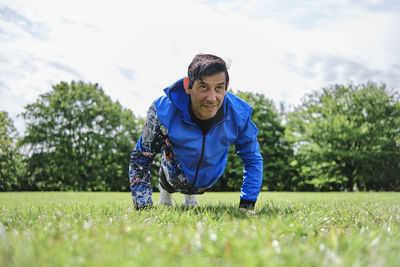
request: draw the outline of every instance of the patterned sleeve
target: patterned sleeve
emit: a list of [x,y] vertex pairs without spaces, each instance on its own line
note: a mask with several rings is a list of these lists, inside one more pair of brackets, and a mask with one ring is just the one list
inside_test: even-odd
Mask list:
[[144,208],[152,205],[152,193],[150,171],[150,167],[153,161],[155,154],[159,153],[167,137],[167,132],[165,128],[158,119],[155,107],[153,102],[149,109],[144,129],[131,155],[129,165],[129,173],[130,187],[134,205],[136,209]]

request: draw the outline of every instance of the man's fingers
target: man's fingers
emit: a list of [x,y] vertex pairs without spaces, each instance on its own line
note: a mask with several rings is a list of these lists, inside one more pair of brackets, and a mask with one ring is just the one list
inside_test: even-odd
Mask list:
[[253,210],[249,210],[244,208],[240,208],[240,211],[245,212],[251,215],[257,215],[257,212]]

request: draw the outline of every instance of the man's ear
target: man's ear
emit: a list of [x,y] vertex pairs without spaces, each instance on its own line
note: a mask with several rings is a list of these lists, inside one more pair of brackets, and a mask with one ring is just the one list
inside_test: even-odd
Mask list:
[[189,78],[187,77],[186,76],[183,80],[183,85],[186,93],[189,94],[190,94],[189,83]]
[[228,83],[227,81],[226,90],[228,90],[229,85],[229,81]]

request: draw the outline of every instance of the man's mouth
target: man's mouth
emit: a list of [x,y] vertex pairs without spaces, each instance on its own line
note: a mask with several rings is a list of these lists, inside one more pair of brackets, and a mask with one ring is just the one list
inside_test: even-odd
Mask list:
[[215,109],[217,105],[215,104],[203,104],[203,108],[204,107],[208,110],[214,110]]

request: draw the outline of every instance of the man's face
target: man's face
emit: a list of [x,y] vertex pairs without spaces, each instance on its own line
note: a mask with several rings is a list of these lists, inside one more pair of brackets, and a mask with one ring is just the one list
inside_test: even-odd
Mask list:
[[192,106],[192,110],[196,117],[202,120],[209,119],[215,116],[218,110],[221,106],[223,102],[224,98],[226,94],[226,78],[224,72],[220,72],[220,73],[209,76],[203,76],[202,81],[198,80],[194,81],[192,88],[186,89],[186,93],[190,94]]

